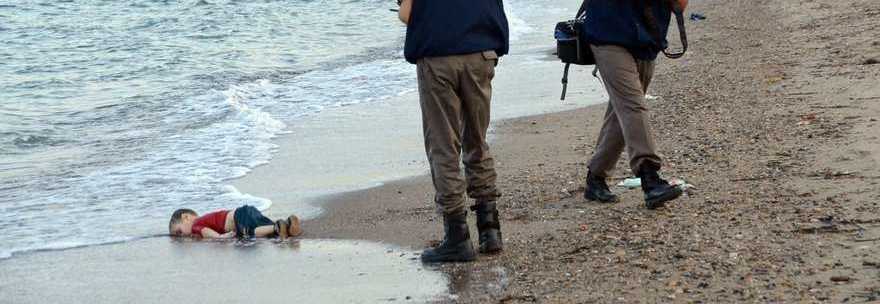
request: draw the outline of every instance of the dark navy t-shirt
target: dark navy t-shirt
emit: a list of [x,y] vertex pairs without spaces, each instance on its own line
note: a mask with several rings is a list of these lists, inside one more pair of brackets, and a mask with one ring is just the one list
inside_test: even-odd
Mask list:
[[413,0],[411,13],[406,35],[405,50],[406,60],[413,64],[422,58],[467,54],[485,51],[493,50],[500,56],[508,53],[509,47],[509,33],[508,24],[501,0]]
[[[646,60],[655,60],[658,53],[666,48],[668,44],[665,38],[667,34],[671,17],[671,8],[662,1],[624,0],[588,0],[586,19],[584,26],[582,38],[592,44],[599,45],[617,45],[628,49],[635,58]],[[646,2],[653,3],[652,11],[656,21],[660,38],[658,42],[653,33],[649,30],[644,17]]]

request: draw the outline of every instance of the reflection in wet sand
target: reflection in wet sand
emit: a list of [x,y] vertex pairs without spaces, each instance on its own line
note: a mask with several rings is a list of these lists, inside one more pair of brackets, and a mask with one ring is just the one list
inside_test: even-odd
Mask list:
[[310,240],[280,242],[267,240],[245,241],[190,241],[172,240],[162,237],[121,244],[31,254],[0,262],[0,288],[4,296],[0,302],[21,303],[163,303],[176,302],[182,297],[204,303],[284,302],[313,303],[363,303],[410,300],[417,302],[449,301],[448,280],[443,273],[424,268],[418,261],[418,253],[392,246],[366,241]]

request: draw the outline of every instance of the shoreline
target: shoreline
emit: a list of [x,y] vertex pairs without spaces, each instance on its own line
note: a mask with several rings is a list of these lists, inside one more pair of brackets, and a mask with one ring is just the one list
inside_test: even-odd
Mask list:
[[[382,242],[390,242],[397,245],[419,249],[437,239],[427,239],[426,235],[435,235],[440,232],[439,216],[436,212],[433,200],[434,191],[428,173],[387,182],[375,187],[327,195],[320,198],[315,203],[325,210],[320,217],[304,222],[305,237],[310,237],[333,239],[360,239]],[[571,164],[581,164],[577,156],[585,143],[578,139],[585,137],[569,132],[578,128],[571,123],[566,131],[547,129],[547,125],[555,126],[554,122],[589,116],[594,118],[593,123],[589,125],[590,130],[598,130],[606,103],[566,111],[507,119],[493,123],[489,136],[493,138],[489,148],[496,160],[496,166],[502,166],[509,162],[523,164],[534,163],[514,155],[534,154],[528,144],[523,144],[525,136],[530,138],[524,142],[537,144],[545,139],[542,134],[560,132],[569,137],[577,147],[565,155],[564,162]],[[565,140],[547,141],[542,151],[550,152]],[[576,192],[581,185],[576,182],[574,187],[569,187],[568,192]],[[513,148],[498,153],[495,147]],[[508,171],[499,169],[499,180]],[[555,197],[556,193],[547,193],[541,196]],[[572,194],[565,194],[560,190],[561,196],[569,196]],[[506,192],[504,197],[516,194]],[[408,232],[400,233],[401,227]],[[516,166],[518,170],[524,166]]]
[[[277,152],[268,163],[254,168],[244,177],[231,181],[231,185],[241,193],[270,200],[273,206],[266,211],[270,216],[286,216],[285,212],[303,213],[307,219],[323,216],[321,210],[326,198],[342,193],[373,188],[389,182],[422,176],[429,172],[424,152],[418,95],[414,92],[397,96],[378,104],[358,104],[339,108],[297,121],[287,122],[289,129],[282,135],[272,140]],[[547,73],[560,74],[563,69],[548,59],[546,48],[532,48],[511,55],[498,67],[493,100],[493,117],[488,136],[490,143],[496,139],[494,129],[507,120],[581,108],[601,102],[605,97],[598,80],[589,75],[588,67],[572,67],[571,84],[566,101],[557,99],[562,88],[558,82],[545,80]]]
[[[428,168],[423,146],[420,112],[416,88],[408,88],[409,93],[395,96],[380,102],[348,105],[323,111],[311,116],[283,121],[288,127],[284,134],[271,140],[276,152],[268,163],[254,168],[245,176],[229,182],[240,192],[270,200],[274,206],[266,211],[271,216],[287,216],[290,212],[301,214],[307,219],[317,216],[325,196],[373,187],[382,183],[427,174]],[[571,0],[555,1],[545,2],[526,2],[511,8],[519,18],[530,18],[516,39],[517,48],[504,57],[496,69],[493,94],[492,128],[501,120],[525,116],[569,110],[602,102],[605,93],[598,81],[590,76],[588,67],[572,66],[568,99],[560,101],[562,67],[551,53],[553,47],[551,34],[557,18],[574,14],[579,2]],[[415,65],[411,77],[415,80]],[[553,75],[554,80],[548,80],[548,75]]]

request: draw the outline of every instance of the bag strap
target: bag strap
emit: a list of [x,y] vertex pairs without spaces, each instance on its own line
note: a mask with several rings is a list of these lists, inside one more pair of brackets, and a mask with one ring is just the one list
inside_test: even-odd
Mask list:
[[580,19],[585,17],[585,15],[588,3],[591,2],[588,0],[584,0],[586,1],[583,1],[575,17],[575,19]]
[[[683,49],[681,52],[671,53],[664,49],[662,51],[666,57],[673,59],[677,59],[682,57],[686,53],[688,46],[685,24],[683,15],[683,11],[677,11],[673,8],[672,10],[675,17],[679,34]],[[645,3],[645,9],[643,13],[643,17],[647,27],[656,41],[661,41],[666,38],[660,35],[659,26],[653,12],[652,0],[647,0]],[[670,6],[672,5],[665,1],[663,2]]]
[[[566,92],[567,92],[568,78],[571,63],[566,63],[564,69],[563,77],[561,81],[563,86],[560,100],[565,100]],[[574,19],[577,20],[585,17],[587,6],[590,0],[584,0],[581,5]]]
[[673,59],[677,59],[682,57],[686,52],[688,48],[688,42],[685,27],[683,12],[674,12],[675,17],[677,24],[678,29],[681,43],[683,48],[681,52],[675,53],[670,53],[665,49],[662,51],[666,57]]
[[567,91],[568,77],[570,65],[570,63],[566,63],[564,69],[564,71],[562,81],[562,87],[563,85],[561,97],[560,101],[561,100],[565,100],[566,93]]

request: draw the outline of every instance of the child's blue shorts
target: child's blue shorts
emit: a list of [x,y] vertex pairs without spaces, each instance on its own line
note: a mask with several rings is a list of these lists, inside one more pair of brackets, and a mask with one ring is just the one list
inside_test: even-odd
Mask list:
[[234,221],[236,233],[236,236],[240,238],[245,237],[253,237],[255,233],[255,228],[261,226],[269,226],[274,225],[274,222],[270,219],[264,216],[256,207],[245,205],[234,210]]

